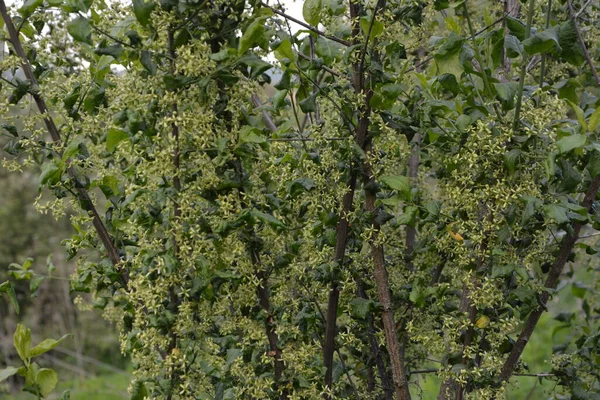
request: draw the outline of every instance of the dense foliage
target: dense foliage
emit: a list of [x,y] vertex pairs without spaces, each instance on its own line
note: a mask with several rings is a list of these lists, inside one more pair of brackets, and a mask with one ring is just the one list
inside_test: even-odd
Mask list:
[[[14,170],[41,165],[39,209],[60,215],[71,209],[76,234],[64,241],[68,254],[79,262],[72,290],[92,293],[121,331],[122,351],[130,354],[136,371],[131,396],[173,399],[315,399],[319,398],[408,399],[418,393],[414,377],[429,371],[442,378],[438,399],[489,399],[503,397],[511,377],[526,370],[519,358],[557,286],[571,278],[561,274],[578,246],[591,254],[598,250],[579,241],[581,231],[592,234],[600,222],[596,201],[600,180],[600,104],[595,63],[598,58],[598,1],[371,1],[305,0],[302,23],[276,4],[239,0],[109,3],[99,0],[27,0],[11,13],[0,3],[10,55],[2,60],[5,151],[14,157],[4,165]],[[597,280],[577,285],[582,311],[562,318],[573,330],[572,342],[557,350],[545,379],[554,379],[573,399],[592,398],[600,390]],[[17,117],[9,111],[16,106],[30,111]]]

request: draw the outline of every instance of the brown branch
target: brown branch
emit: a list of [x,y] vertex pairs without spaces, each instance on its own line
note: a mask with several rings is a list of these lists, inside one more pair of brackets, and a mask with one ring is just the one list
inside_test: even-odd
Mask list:
[[[39,92],[38,82],[33,72],[29,61],[20,41],[18,33],[11,18],[8,14],[4,0],[0,0],[0,13],[7,29],[9,34],[10,41],[16,54],[21,60],[21,66],[26,77],[29,81],[32,89],[31,94],[44,121],[45,126],[53,141],[61,146],[62,142],[61,134],[56,126],[43,97]],[[88,192],[83,188],[77,188],[76,191],[82,207],[92,218],[92,223],[100,240],[103,244],[106,250],[107,256],[116,268],[120,262],[118,250],[91,199]],[[124,288],[127,288],[128,274],[122,265],[119,269],[122,273],[121,278],[121,282]],[[67,170],[69,176],[76,180],[77,174],[75,168],[71,166]]]
[[[541,316],[546,309],[546,305],[550,297],[549,290],[545,290],[539,296],[539,305],[529,316],[519,336],[502,368],[500,376],[500,381],[508,381],[513,374],[518,364],[520,358]],[[570,254],[579,238],[579,234],[583,224],[579,223],[573,223],[573,232],[566,235],[562,241],[559,252],[549,271],[544,287],[551,290],[556,288],[561,274]],[[600,176],[596,176],[592,181],[585,195],[581,205],[586,208],[589,212],[598,192],[600,188]]]
[[[270,132],[275,132],[277,129],[277,127],[273,120],[271,116],[266,110],[262,110],[262,112],[261,112],[265,125]],[[253,104],[256,108],[259,108],[263,106],[263,105],[260,99],[256,93],[252,93],[251,100]]]
[[[379,348],[379,346],[375,337],[375,328],[373,320],[373,316],[369,313],[367,316],[367,332],[372,355],[374,355],[381,382],[385,395],[386,400],[393,400],[393,396],[394,392],[388,376],[388,372],[383,361],[382,354]],[[358,278],[357,283],[357,296],[368,300],[368,297],[362,285],[362,281]]]
[[[409,400],[410,396],[404,363],[404,357],[402,357],[401,347],[396,332],[396,327],[392,305],[391,294],[388,274],[385,264],[384,250],[383,245],[377,243],[379,237],[380,227],[376,220],[377,212],[375,205],[376,195],[374,191],[367,190],[365,194],[365,205],[367,212],[371,213],[372,217],[373,236],[370,240],[371,254],[374,266],[374,279],[377,287],[378,299],[383,309],[381,313],[387,348],[390,358],[390,362],[392,369],[392,373],[396,396],[397,400]],[[369,177],[367,187],[374,187],[374,177]],[[365,163],[365,173],[370,176],[370,169]]]
[[310,25],[287,14],[265,3],[259,3],[264,7],[271,9],[274,13],[307,29],[323,37],[341,44],[345,46],[351,46],[351,43],[345,40],[332,35],[327,34]]
[[580,28],[577,20],[577,16],[574,11],[571,0],[567,0],[567,3],[571,20],[572,20],[578,39],[583,51],[586,60],[588,64],[591,69],[593,75],[598,86],[600,86],[600,78],[588,51],[582,36]]

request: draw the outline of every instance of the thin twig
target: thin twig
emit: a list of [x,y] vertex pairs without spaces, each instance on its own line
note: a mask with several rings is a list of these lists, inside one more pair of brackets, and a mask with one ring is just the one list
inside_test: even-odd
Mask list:
[[265,3],[259,3],[264,7],[271,9],[274,13],[281,16],[285,19],[293,22],[321,36],[341,44],[345,46],[351,46],[351,43],[345,40],[325,33],[312,26],[289,15]]
[[577,19],[577,15],[574,12],[571,0],[567,0],[568,7],[570,16],[573,23],[578,39],[583,51],[586,60],[591,70],[596,82],[599,87],[600,85],[600,78],[586,46],[583,38],[581,32]]
[[[50,115],[49,110],[44,99],[38,90],[38,83],[26,54],[19,39],[19,35],[14,26],[12,19],[8,14],[4,0],[0,0],[0,13],[7,29],[9,34],[10,41],[16,54],[21,60],[21,65],[24,73],[31,85],[31,94],[44,121],[47,130],[54,142],[61,145],[62,141],[61,135],[53,119]],[[120,262],[118,250],[91,199],[87,191],[83,188],[78,187],[76,191],[82,207],[92,218],[92,223],[99,237],[105,248],[108,257],[116,268]],[[119,268],[122,273],[120,279],[122,286],[127,288],[128,273],[122,266]],[[73,179],[77,179],[77,173],[73,166],[67,167],[67,172]]]
[[[530,313],[519,336],[502,368],[500,376],[500,381],[508,381],[513,374],[517,366],[521,356],[541,316],[546,309],[546,305],[550,297],[549,291],[545,290],[539,295],[538,302],[538,306],[534,311]],[[572,233],[569,233],[563,238],[559,252],[549,271],[547,279],[544,286],[548,289],[555,289],[558,283],[560,276],[572,250],[579,238],[579,233],[583,225],[579,223],[574,223]],[[592,181],[586,193],[581,205],[589,211],[600,188],[600,176],[596,176]]]

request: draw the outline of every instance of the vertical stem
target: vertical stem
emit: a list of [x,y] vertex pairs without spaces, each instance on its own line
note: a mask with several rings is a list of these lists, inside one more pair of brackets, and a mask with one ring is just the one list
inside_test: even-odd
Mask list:
[[[546,53],[542,54],[540,73],[540,76],[539,87],[542,88],[544,83],[545,74],[546,62]],[[547,9],[546,20],[545,25],[545,29],[549,29],[550,20],[551,16],[552,0],[548,0]]]
[[[367,317],[367,324],[369,343],[371,352],[375,357],[376,364],[385,396],[386,400],[393,400],[394,391],[388,377],[388,372],[383,361],[381,350],[380,352],[379,346],[375,337],[375,328],[372,315],[370,313]],[[360,280],[357,280],[357,293],[359,297],[367,299],[367,295]],[[373,388],[369,389],[373,391]]]
[[[518,88],[517,95],[517,99],[514,118],[513,125],[513,131],[515,131],[519,128],[520,122],[520,114],[522,106],[522,102],[524,83],[526,76],[527,69],[527,65],[529,60],[529,55],[525,52],[523,55]],[[529,38],[531,33],[531,29],[534,11],[535,11],[535,0],[529,0],[529,7],[528,11],[526,28],[525,37]]]
[[[396,397],[399,400],[409,400],[410,396],[404,363],[404,359],[402,356],[401,348],[396,331],[396,326],[392,304],[388,273],[385,264],[384,250],[383,245],[378,243],[379,237],[380,227],[376,219],[376,209],[375,205],[376,193],[367,189],[365,192],[365,207],[372,217],[373,236],[370,240],[371,254],[374,267],[374,279],[377,287],[378,299],[383,309],[381,314],[384,330],[387,350],[389,354]],[[375,187],[369,164],[365,163],[364,167],[368,182],[367,187]]]
[[574,11],[571,0],[567,0],[568,7],[569,9],[570,17],[574,25],[575,30],[577,34],[578,40],[581,46],[584,53],[584,56],[590,68],[593,75],[598,86],[600,86],[600,78],[583,39],[579,25],[577,20],[577,16]]

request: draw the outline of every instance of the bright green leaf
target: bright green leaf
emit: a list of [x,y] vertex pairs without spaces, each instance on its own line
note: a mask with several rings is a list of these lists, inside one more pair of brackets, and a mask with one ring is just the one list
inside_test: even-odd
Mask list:
[[238,54],[243,54],[249,49],[254,47],[258,44],[264,40],[265,26],[266,17],[259,17],[254,20],[245,30],[239,42],[238,50]]
[[31,335],[30,330],[21,324],[18,324],[15,332],[13,336],[13,340],[14,346],[20,358],[26,363],[30,358],[29,353],[31,346]]
[[246,125],[241,128],[239,132],[239,138],[241,142],[246,143],[258,143],[256,144],[264,143],[268,140],[262,136],[260,136],[260,130],[256,128]]
[[107,132],[106,144],[106,148],[108,152],[113,152],[117,147],[120,142],[130,137],[126,132],[118,129],[112,128]]
[[16,374],[18,370],[18,368],[13,367],[9,366],[2,370],[0,370],[0,383],[12,376]]
[[557,147],[561,153],[565,153],[575,149],[583,147],[587,141],[587,136],[583,134],[575,134],[573,135],[564,137],[556,142]]
[[53,349],[59,345],[63,341],[68,338],[72,336],[71,334],[64,334],[61,338],[57,340],[53,339],[47,339],[43,341],[31,349],[29,355],[32,358],[38,356],[47,352]]
[[364,16],[360,18],[360,27],[363,35],[367,36],[370,31],[369,39],[371,40],[376,37],[383,33],[384,29],[384,26],[382,22],[377,20],[378,19],[372,20],[372,16]]
[[392,176],[386,175],[381,177],[378,179],[391,189],[398,191],[398,193],[404,201],[410,199],[411,186],[409,178],[405,176]]
[[320,20],[321,4],[321,0],[305,0],[303,5],[302,12],[303,17],[306,22],[311,25],[316,26],[319,24]]
[[58,379],[57,373],[53,370],[48,368],[42,368],[37,371],[35,378],[35,383],[38,385],[41,395],[45,397],[53,391],[56,386]]

